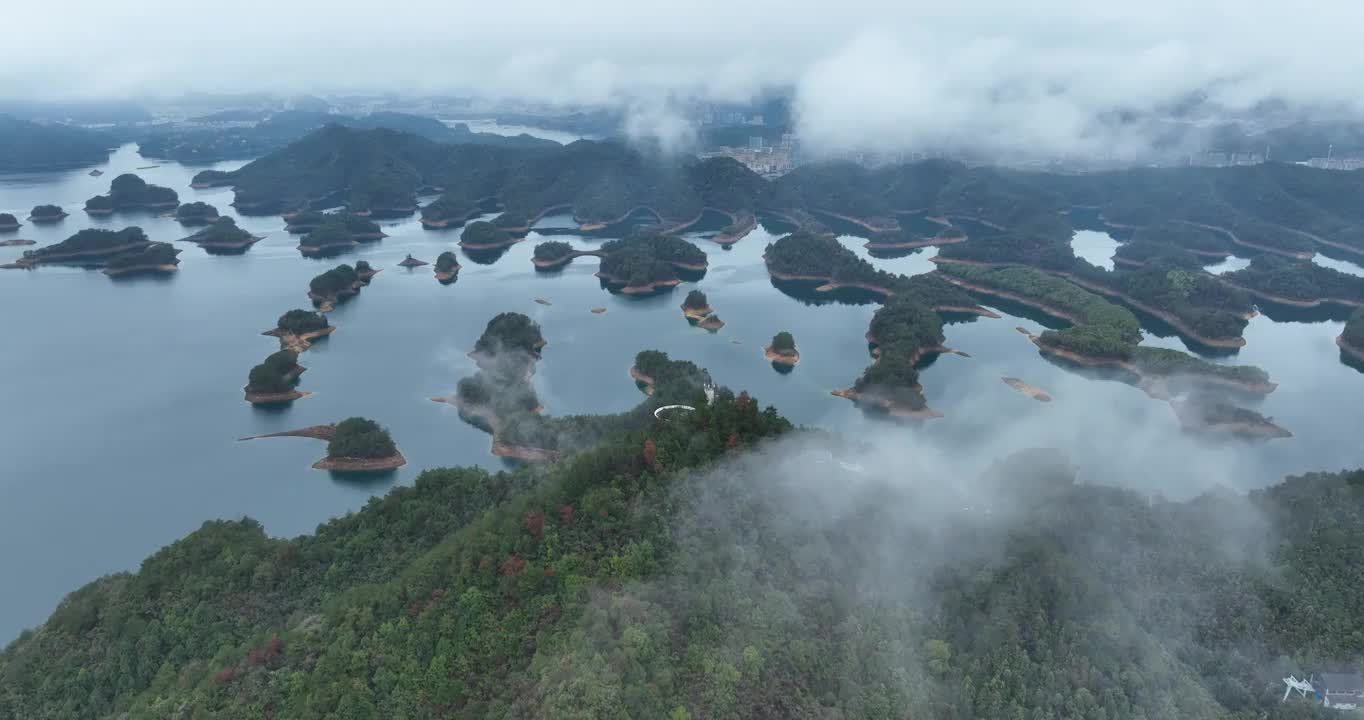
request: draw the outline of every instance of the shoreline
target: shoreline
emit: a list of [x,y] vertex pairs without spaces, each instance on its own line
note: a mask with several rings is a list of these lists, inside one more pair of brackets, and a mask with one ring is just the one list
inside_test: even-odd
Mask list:
[[360,473],[383,472],[394,470],[405,465],[407,461],[401,452],[396,451],[393,455],[381,458],[336,458],[326,457],[312,464],[312,469],[326,470],[334,472]]
[[600,250],[574,250],[569,253],[559,258],[547,259],[532,258],[533,265],[538,269],[550,269],[565,266],[578,257],[589,256],[594,256],[599,258],[603,258],[607,255]]
[[[478,427],[478,421],[487,426],[491,436],[491,455],[533,463],[554,462],[562,458],[563,452],[528,446],[513,445],[500,439],[501,418],[487,405],[478,405],[465,402],[456,395],[446,397],[431,397],[431,401],[454,406],[463,420]],[[530,412],[538,414],[543,412],[543,406],[539,406]]]
[[343,290],[325,295],[318,295],[310,290],[307,295],[319,312],[325,313],[333,311],[337,303],[355,296],[359,294],[360,290],[364,285],[364,281],[357,279],[349,290]]
[[[807,211],[817,217],[821,215],[843,221],[857,226],[872,233],[900,231],[901,227],[895,218],[860,218],[831,211],[812,208]],[[889,224],[876,224],[876,220],[884,220]]]
[[689,320],[694,320],[698,323],[714,313],[713,308],[708,305],[698,308],[690,308],[683,304],[681,308],[685,317]]
[[441,284],[448,284],[457,279],[459,270],[458,265],[453,271],[443,272],[438,270],[433,273],[435,277]]
[[[707,209],[726,215],[731,219],[731,224],[717,234],[712,236],[708,239],[727,248],[741,240],[752,232],[758,225],[755,213],[745,210],[740,215],[708,206]],[[735,228],[733,231],[728,228]]]
[[0,247],[28,246],[36,244],[36,241],[28,239],[17,239],[12,239],[0,240]]
[[[1116,299],[1161,320],[1169,325],[1182,335],[1200,344],[1210,347],[1229,349],[1244,347],[1247,343],[1243,336],[1213,338],[1205,336],[1195,331],[1186,324],[1184,320],[1173,314],[1156,308],[1134,299],[1124,293],[1087,281],[1072,274],[1059,272],[1053,274],[1068,280],[1077,286],[1094,293]],[[1241,316],[1244,321],[1250,319]]]
[[[1218,226],[1186,220],[1178,220],[1180,222],[1207,230],[1220,233],[1229,239],[1235,244],[1269,253],[1296,259],[1309,260],[1315,255],[1315,251],[1291,251],[1262,245],[1241,239],[1231,230]],[[1316,240],[1315,237],[1290,228],[1278,225],[1273,225],[1284,230]]]
[[307,350],[311,345],[313,340],[328,336],[335,331],[336,326],[329,325],[327,327],[301,334],[289,333],[278,328],[262,332],[263,335],[279,338],[281,349],[290,350],[298,354]]
[[[772,270],[769,266],[768,271],[770,276],[775,279],[787,282],[818,282],[823,284],[818,286],[813,290],[823,293],[832,292],[841,288],[857,288],[880,294],[887,298],[893,297],[895,293],[885,288],[864,283],[842,283],[834,282],[827,276],[804,275],[784,273]],[[948,304],[930,306],[935,312],[971,315],[995,319],[1000,319],[1000,315],[986,308],[978,306],[964,306]]]
[[37,224],[55,223],[60,221],[69,216],[69,214],[64,211],[56,215],[31,215],[27,217],[28,221]]
[[632,286],[613,276],[598,271],[594,276],[613,285],[622,286],[620,292],[627,295],[650,294],[661,288],[670,288],[681,284],[682,280],[678,278],[654,281],[646,285]]
[[293,390],[282,393],[252,393],[247,386],[243,388],[245,401],[253,405],[270,405],[287,403],[310,396],[313,393],[306,391]]
[[1344,333],[1336,337],[1335,342],[1342,352],[1359,361],[1364,363],[1364,348],[1360,348],[1352,345],[1344,339]]
[[868,250],[901,250],[950,245],[963,243],[970,239],[968,235],[946,237],[937,236],[920,240],[912,240],[900,242],[879,243],[869,240],[862,246]]
[[1017,377],[1001,377],[1002,381],[1008,386],[1033,399],[1042,402],[1050,402],[1054,399],[1049,393],[1026,382]]
[[[953,263],[995,268],[1006,268],[1021,267],[1035,270],[1062,278],[1087,291],[1125,303],[1168,324],[1181,335],[1198,343],[1210,347],[1232,349],[1243,347],[1247,342],[1244,337],[1220,338],[1207,337],[1193,330],[1179,317],[1136,300],[1122,292],[1096,284],[1070,273],[1044,270],[1025,265],[1006,263],[990,263],[933,258],[932,263]],[[1081,324],[1078,319],[1057,309],[1009,291],[995,290],[965,282],[944,273],[943,279],[962,288],[983,294],[994,296],[1022,304],[1073,324]]]
[[923,409],[913,409],[898,405],[888,400],[869,398],[851,388],[846,389],[829,391],[831,395],[851,400],[859,409],[864,403],[872,405],[892,416],[901,418],[934,419],[945,417],[942,413],[932,409],[925,405]]
[[140,250],[152,243],[148,241],[118,246],[111,248],[71,252],[33,257],[22,257],[3,267],[11,267],[20,268],[35,267],[42,264],[60,264],[67,261],[76,260],[105,260],[115,255],[133,250]]
[[1300,300],[1286,297],[1244,286],[1219,276],[1215,276],[1224,284],[1265,300],[1285,306],[1301,308],[1315,308],[1325,305],[1338,305],[1351,308],[1364,307],[1364,302],[1351,301],[1342,298],[1324,297],[1311,300]]
[[646,395],[652,395],[656,388],[656,380],[652,377],[644,374],[632,365],[629,371],[629,376],[638,383],[643,384]]
[[178,271],[178,263],[172,264],[144,265],[137,265],[118,268],[103,268],[102,273],[109,277],[117,277],[135,274],[166,274]]
[[1247,394],[1263,396],[1273,393],[1278,387],[1277,383],[1253,383],[1212,375],[1196,373],[1186,373],[1178,375],[1162,375],[1145,372],[1136,364],[1127,359],[1083,355],[1067,349],[1053,347],[1042,342],[1040,336],[1031,333],[1020,327],[1019,331],[1026,335],[1043,354],[1062,359],[1081,366],[1117,369],[1131,373],[1138,381],[1137,387],[1156,399],[1170,399],[1163,386],[1174,378],[1193,382],[1218,386]]
[[800,360],[800,353],[793,349],[788,353],[784,353],[774,350],[771,346],[767,346],[764,350],[766,359],[772,362],[792,367],[796,366]]

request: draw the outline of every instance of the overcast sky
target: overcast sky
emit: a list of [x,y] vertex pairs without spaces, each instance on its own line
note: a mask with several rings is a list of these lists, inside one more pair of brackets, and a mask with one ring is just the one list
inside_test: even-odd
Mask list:
[[1094,117],[1115,108],[1150,109],[1201,89],[1234,106],[1274,96],[1296,102],[1359,105],[1364,56],[1356,37],[1364,26],[1364,3],[1357,0],[950,0],[690,0],[678,2],[627,0],[528,1],[398,0],[380,3],[244,0],[206,5],[182,0],[135,0],[128,4],[86,0],[13,0],[3,14],[8,31],[0,50],[0,94],[16,97],[113,97],[205,91],[464,93],[565,103],[615,103],[639,108],[640,123],[669,128],[669,98],[743,99],[766,86],[794,86],[801,129],[811,140],[833,147],[858,145],[871,136],[890,144],[937,140],[958,133],[1007,136],[1010,143],[1062,148],[1095,134]]

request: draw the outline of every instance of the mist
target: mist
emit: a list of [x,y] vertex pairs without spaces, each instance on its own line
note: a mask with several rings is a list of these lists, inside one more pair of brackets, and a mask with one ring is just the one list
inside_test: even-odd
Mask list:
[[771,88],[793,89],[797,128],[814,151],[933,149],[965,144],[1000,153],[1128,152],[1150,142],[1158,129],[1133,120],[1198,98],[1230,113],[1270,100],[1353,116],[1361,107],[1353,80],[1364,71],[1364,55],[1350,51],[1364,6],[1342,0],[1317,3],[1154,0],[1097,6],[1077,0],[932,2],[699,2],[672,5],[600,0],[561,5],[516,0],[494,3],[412,1],[382,6],[247,0],[206,15],[201,7],[163,0],[139,2],[135,10],[88,0],[61,0],[10,7],[6,23],[15,30],[0,49],[0,87],[18,99],[172,98],[187,92],[369,93],[451,94],[492,100],[611,107],[628,111],[627,129],[675,144],[687,140],[676,111],[690,102],[743,101]]

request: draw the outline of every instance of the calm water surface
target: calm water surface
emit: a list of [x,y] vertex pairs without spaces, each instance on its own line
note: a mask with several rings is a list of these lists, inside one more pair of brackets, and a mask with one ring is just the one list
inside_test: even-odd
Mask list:
[[[0,457],[0,642],[43,620],[65,593],[104,573],[135,569],[142,558],[212,518],[255,517],[277,536],[302,534],[434,466],[471,464],[500,469],[486,436],[428,397],[449,394],[474,367],[465,355],[493,314],[514,309],[538,320],[549,342],[534,379],[548,414],[624,411],[642,398],[626,372],[636,351],[653,347],[708,368],[719,383],[752,392],[794,421],[905,449],[905,471],[951,480],[1018,448],[1054,445],[1071,451],[1083,478],[1182,498],[1219,483],[1242,489],[1267,484],[1290,472],[1364,465],[1357,427],[1364,375],[1342,364],[1333,341],[1341,322],[1277,323],[1261,314],[1247,330],[1248,345],[1234,360],[1262,365],[1282,386],[1259,407],[1296,436],[1272,443],[1205,442],[1180,433],[1169,408],[1126,384],[1064,370],[1042,358],[1014,326],[1043,330],[1039,320],[1013,316],[955,324],[947,329],[948,344],[974,357],[942,356],[925,368],[922,380],[929,403],[948,417],[926,423],[900,424],[871,419],[828,391],[849,386],[869,362],[864,334],[875,306],[805,293],[796,298],[774,288],[761,262],[762,249],[775,237],[760,229],[728,251],[694,235],[711,260],[704,279],[644,300],[609,294],[593,276],[597,260],[583,257],[558,274],[535,273],[530,262],[536,234],[488,265],[463,256],[459,281],[442,287],[427,267],[408,271],[395,266],[408,253],[428,261],[456,244],[460,230],[425,232],[414,219],[383,223],[390,237],[339,260],[302,259],[278,218],[239,218],[240,225],[267,238],[242,256],[212,257],[185,243],[180,272],[167,279],[111,280],[98,272],[61,268],[0,272]],[[362,258],[384,271],[359,295],[330,315],[337,332],[304,354],[302,388],[315,394],[279,412],[258,411],[241,400],[248,369],[278,347],[275,339],[259,335],[286,309],[305,306],[308,279],[338,262]],[[24,216],[35,203],[60,203],[73,215],[55,226],[24,226],[15,236],[53,243],[83,227],[141,225],[153,240],[174,240],[190,233],[169,218],[129,213],[92,222],[79,208],[119,173],[153,163],[121,149],[94,179],[82,171],[0,177],[0,210]],[[351,415],[371,416],[389,427],[410,463],[386,479],[356,482],[309,469],[326,446],[301,438],[237,442],[239,437],[335,421]],[[189,190],[193,170],[170,164],[140,172],[147,181],[175,188],[183,201],[204,200],[231,215],[229,189]],[[702,288],[727,325],[715,335],[689,326],[678,307],[687,289]],[[774,371],[761,349],[780,329],[793,332],[803,359],[789,375]],[[858,238],[843,237],[846,246],[883,269],[908,274],[930,271],[932,250],[892,259],[871,257]],[[1017,376],[1055,395],[1050,404],[1038,403],[1001,383],[1001,376]],[[1149,335],[1147,343],[1183,347],[1178,338]],[[0,248],[0,263],[16,258],[24,248]],[[566,238],[578,247],[597,245],[600,239]],[[543,228],[566,224],[566,218],[545,218]]]

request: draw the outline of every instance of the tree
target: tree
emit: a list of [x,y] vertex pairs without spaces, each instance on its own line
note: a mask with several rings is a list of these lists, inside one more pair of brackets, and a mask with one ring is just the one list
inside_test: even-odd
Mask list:
[[388,431],[373,420],[359,417],[351,417],[336,424],[335,433],[328,446],[328,458],[385,458],[393,456],[397,451]]

